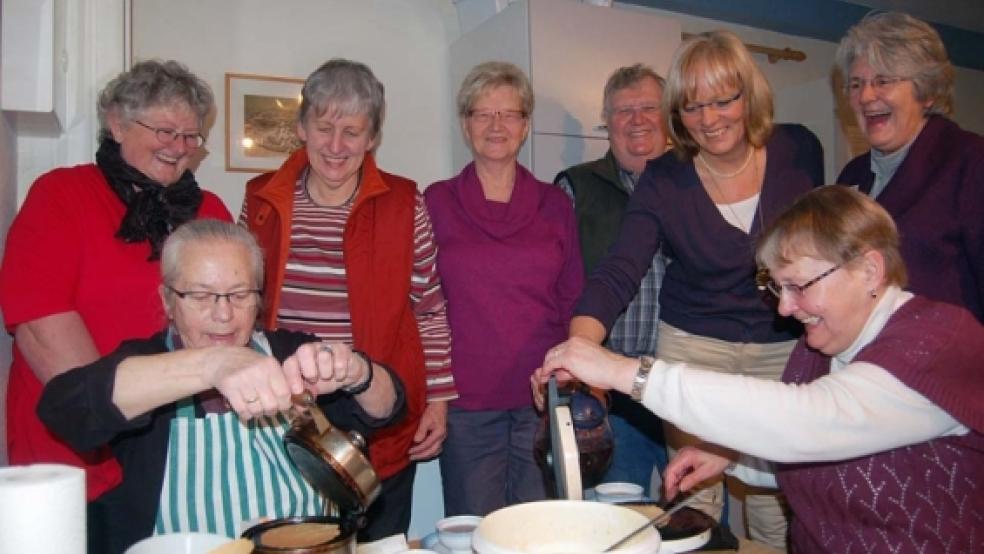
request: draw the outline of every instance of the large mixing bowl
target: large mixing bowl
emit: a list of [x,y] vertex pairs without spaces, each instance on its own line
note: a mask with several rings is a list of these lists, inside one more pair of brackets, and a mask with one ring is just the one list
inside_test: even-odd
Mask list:
[[[563,500],[550,500],[520,504],[500,509],[486,516],[479,525],[473,536],[473,549],[480,554],[532,554],[543,553],[560,554],[598,553],[646,523],[647,519],[636,511],[615,505],[592,502]],[[653,554],[659,552],[661,540],[659,533],[652,527],[635,536],[633,540],[613,551],[622,554]]]

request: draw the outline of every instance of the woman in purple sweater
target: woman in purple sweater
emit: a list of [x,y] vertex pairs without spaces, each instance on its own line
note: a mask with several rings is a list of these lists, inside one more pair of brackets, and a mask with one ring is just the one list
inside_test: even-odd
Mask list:
[[845,78],[845,89],[859,126],[872,149],[847,164],[837,182],[855,186],[881,203],[896,221],[901,237],[901,249],[910,277],[910,291],[965,307],[984,322],[984,137],[961,129],[946,117],[952,110],[954,72],[938,33],[929,25],[900,12],[870,15],[849,30],[836,52],[838,65]]
[[459,396],[449,407],[446,438],[440,460],[446,514],[485,514],[509,504],[545,498],[543,478],[531,452],[538,419],[532,404],[528,379],[548,348],[567,337],[567,326],[584,280],[573,210],[569,198],[558,188],[538,180],[516,160],[528,132],[534,97],[528,78],[517,67],[500,61],[478,64],[465,79],[458,94],[457,108],[464,137],[475,159],[453,178],[431,185],[424,193],[439,250],[437,262],[448,304],[448,316],[453,338],[452,369]]

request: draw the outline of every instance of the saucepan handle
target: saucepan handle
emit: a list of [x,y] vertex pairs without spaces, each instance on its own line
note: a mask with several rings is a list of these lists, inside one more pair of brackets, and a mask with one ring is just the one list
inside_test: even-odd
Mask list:
[[319,435],[323,435],[333,427],[317,404],[314,397],[309,391],[302,392],[304,393],[292,395],[292,400],[295,411],[307,412],[313,420]]

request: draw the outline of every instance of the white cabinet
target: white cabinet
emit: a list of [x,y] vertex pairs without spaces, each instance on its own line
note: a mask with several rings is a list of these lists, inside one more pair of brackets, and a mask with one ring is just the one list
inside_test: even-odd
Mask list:
[[[529,74],[536,96],[531,135],[520,155],[520,161],[542,180],[551,181],[558,171],[570,165],[599,157],[607,150],[607,135],[601,125],[603,87],[608,77],[616,67],[643,62],[665,75],[681,36],[681,26],[677,20],[632,9],[599,7],[571,0],[518,0],[464,35],[451,45],[451,81],[455,96],[462,80],[473,66],[484,61],[499,60],[512,62]],[[456,172],[472,158],[456,127],[453,160]]]
[[57,134],[65,123],[66,107],[66,75],[68,68],[66,44],[66,11],[65,0],[2,0],[1,58],[0,63],[0,98],[3,110],[17,112],[18,132],[30,134]]

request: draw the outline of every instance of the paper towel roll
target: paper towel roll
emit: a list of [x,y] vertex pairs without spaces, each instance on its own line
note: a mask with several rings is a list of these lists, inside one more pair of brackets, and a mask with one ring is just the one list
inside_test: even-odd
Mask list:
[[0,468],[0,553],[11,554],[43,553],[48,554],[86,554],[86,520],[85,475],[82,469],[69,466],[52,464],[35,465]]

